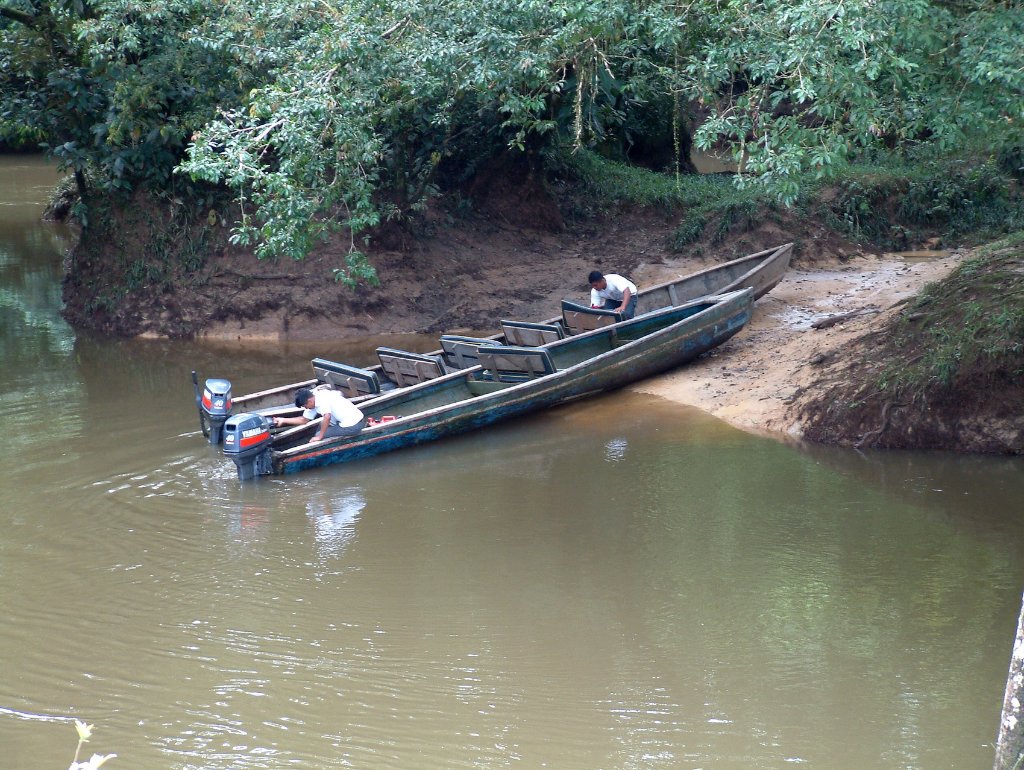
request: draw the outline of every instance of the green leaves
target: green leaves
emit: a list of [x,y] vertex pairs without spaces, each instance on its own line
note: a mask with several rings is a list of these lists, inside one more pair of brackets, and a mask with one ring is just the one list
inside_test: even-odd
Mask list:
[[1024,102],[1019,56],[1024,20],[1015,5],[986,0],[966,5],[910,0],[696,0],[690,3],[560,0],[346,0],[255,0],[212,4],[198,0],[59,2],[18,5],[0,0],[0,129],[10,135],[41,135],[64,165],[112,190],[146,184],[160,191],[206,182],[231,187],[238,203],[234,239],[262,255],[300,258],[332,231],[346,231],[357,265],[363,234],[383,221],[416,217],[443,186],[466,178],[491,155],[569,145],[624,159],[632,146],[659,136],[684,153],[688,118],[696,147],[729,152],[745,172],[737,183],[762,185],[787,203],[797,199],[801,175],[827,177],[861,151],[929,143],[949,151],[974,141],[996,148],[1021,144]]
[[29,127],[42,135],[44,144],[65,168],[107,190],[128,190],[142,182],[160,190],[171,186],[171,172],[181,158],[188,135],[212,118],[219,103],[237,101],[237,72],[192,37],[210,9],[207,4],[185,0],[146,4],[131,0],[103,0],[93,3],[36,2],[31,20],[0,25],[0,111],[14,125]]

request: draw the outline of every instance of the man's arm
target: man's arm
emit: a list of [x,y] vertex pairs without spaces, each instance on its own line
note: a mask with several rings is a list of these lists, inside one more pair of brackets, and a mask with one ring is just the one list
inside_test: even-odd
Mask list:
[[296,417],[282,417],[276,416],[271,418],[275,426],[288,425],[300,425],[305,424],[310,421],[304,416],[301,415]]
[[617,312],[623,312],[627,309],[632,295],[630,290],[628,287],[623,290],[623,298],[620,306],[617,308]]
[[321,425],[315,440],[319,441],[323,440],[328,429],[332,413],[328,412],[321,417]]

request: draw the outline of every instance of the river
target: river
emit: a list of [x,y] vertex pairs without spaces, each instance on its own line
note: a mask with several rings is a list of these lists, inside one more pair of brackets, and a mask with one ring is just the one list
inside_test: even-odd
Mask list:
[[758,770],[804,767],[832,770],[988,770],[1024,580],[1023,461],[920,453],[865,453],[789,445],[740,432],[701,413],[641,394],[620,392],[459,438],[358,463],[246,484],[199,433],[189,371],[230,377],[237,394],[308,374],[315,353],[369,363],[372,344],[244,349],[183,342],[99,339],[74,333],[60,317],[61,260],[69,235],[38,217],[56,173],[38,158],[0,156],[0,418],[6,428],[0,482],[0,748],[6,768],[67,767],[76,749],[75,717],[96,726],[81,755],[116,753],[105,769],[162,770],[280,768],[664,768]]

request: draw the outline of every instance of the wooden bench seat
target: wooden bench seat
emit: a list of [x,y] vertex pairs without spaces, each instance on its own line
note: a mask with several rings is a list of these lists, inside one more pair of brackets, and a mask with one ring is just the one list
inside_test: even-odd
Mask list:
[[456,335],[442,335],[440,340],[446,363],[454,369],[465,369],[474,367],[479,363],[477,353],[478,349],[485,346],[501,345],[494,339],[472,337]]
[[505,341],[508,345],[526,347],[536,347],[565,338],[565,331],[563,326],[559,324],[536,323],[519,321],[501,320],[501,326]]
[[523,381],[551,374],[556,371],[548,351],[542,348],[505,346],[481,347],[478,351],[480,364],[495,381],[512,382]]
[[381,390],[380,381],[375,372],[315,357],[312,361],[312,366],[317,379],[321,382],[331,384],[349,398],[379,394]]
[[561,304],[563,321],[568,332],[572,335],[605,327],[624,320],[624,316],[620,313],[613,311],[592,308],[566,300],[562,300]]
[[405,387],[439,377],[445,374],[443,363],[437,357],[379,346],[376,350],[383,372],[400,387]]

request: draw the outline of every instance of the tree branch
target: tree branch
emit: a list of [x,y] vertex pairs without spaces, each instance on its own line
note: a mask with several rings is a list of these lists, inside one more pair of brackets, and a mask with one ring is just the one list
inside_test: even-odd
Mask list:
[[0,6],[0,17],[4,17],[23,24],[29,27],[36,27],[38,19],[36,15],[5,6]]

